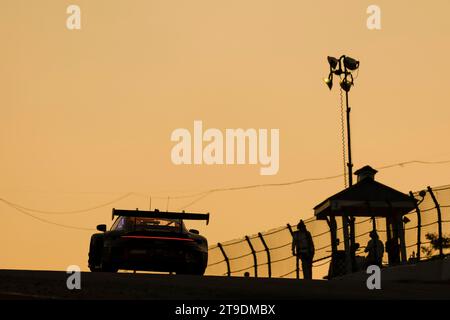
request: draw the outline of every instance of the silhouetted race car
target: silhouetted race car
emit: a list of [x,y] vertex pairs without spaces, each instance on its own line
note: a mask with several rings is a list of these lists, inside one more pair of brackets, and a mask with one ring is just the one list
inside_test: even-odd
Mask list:
[[118,216],[113,224],[110,231],[106,231],[106,225],[102,224],[97,226],[97,230],[102,232],[91,236],[88,265],[92,272],[116,272],[120,269],[148,271],[157,271],[174,272],[178,274],[192,274],[203,275],[207,266],[208,256],[208,246],[207,239],[199,234],[197,230],[187,230],[183,220],[204,220],[209,224],[209,214],[169,212],[128,210],[119,210],[113,209],[112,217]]

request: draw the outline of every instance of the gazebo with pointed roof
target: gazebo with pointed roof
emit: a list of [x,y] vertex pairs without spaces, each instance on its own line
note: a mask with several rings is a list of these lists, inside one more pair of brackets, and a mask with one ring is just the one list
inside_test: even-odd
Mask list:
[[[386,248],[388,252],[390,264],[398,263],[406,260],[406,250],[404,236],[404,228],[402,219],[405,214],[415,209],[416,200],[408,195],[383,184],[375,180],[376,170],[369,166],[365,166],[355,172],[358,178],[357,183],[337,193],[326,199],[314,207],[315,217],[320,220],[327,220],[331,232],[332,250],[332,266],[338,264],[337,259],[341,259],[341,263],[345,264],[345,272],[333,272],[336,274],[348,273],[355,270],[355,254],[356,248],[354,230],[354,217],[373,217],[373,229],[376,230],[375,217],[386,218],[386,225],[387,239]],[[338,252],[337,245],[338,244],[335,217],[342,217],[343,223],[345,252]]]

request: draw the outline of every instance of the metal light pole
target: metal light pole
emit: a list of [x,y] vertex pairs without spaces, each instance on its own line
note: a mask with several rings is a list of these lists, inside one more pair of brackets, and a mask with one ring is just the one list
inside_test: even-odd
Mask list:
[[[349,92],[354,83],[352,72],[359,68],[359,61],[344,55],[343,55],[338,59],[328,56],[327,58],[330,68],[330,72],[328,78],[324,78],[325,82],[331,91],[333,84],[333,76],[336,75],[340,77],[340,88],[345,91],[346,109],[347,144],[348,154],[348,160],[347,164],[348,170],[348,184],[350,188],[353,184],[353,174],[352,169],[353,167],[351,151],[351,142],[350,115],[351,109],[349,106]],[[347,259],[346,267],[348,273],[355,269],[355,258],[354,260],[355,252],[355,220],[353,216],[347,217],[343,215],[343,226],[345,242],[344,241]]]
[[348,168],[348,172],[349,186],[353,186],[353,181],[352,177],[353,175],[352,170],[353,166],[351,154],[351,144],[350,123],[350,114],[351,110],[349,106],[349,104],[348,91],[345,91],[346,101],[346,112],[347,122],[346,120],[347,126],[347,138],[348,158],[348,162],[347,164]]

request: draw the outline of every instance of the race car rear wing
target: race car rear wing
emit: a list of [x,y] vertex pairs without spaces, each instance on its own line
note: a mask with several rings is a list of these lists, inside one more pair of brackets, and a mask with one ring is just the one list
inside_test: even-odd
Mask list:
[[160,218],[174,219],[189,220],[205,220],[207,225],[209,224],[209,219],[210,215],[209,213],[205,214],[197,213],[175,212],[162,212],[158,210],[150,211],[128,210],[118,209],[112,208],[112,219],[114,219],[114,216],[137,217]]

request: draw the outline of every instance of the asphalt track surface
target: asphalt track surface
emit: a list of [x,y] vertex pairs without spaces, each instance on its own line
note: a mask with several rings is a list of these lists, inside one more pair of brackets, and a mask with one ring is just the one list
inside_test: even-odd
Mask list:
[[107,273],[93,273],[85,272],[81,273],[81,290],[68,290],[66,284],[68,273],[60,271],[0,270],[0,299],[55,299],[108,300],[125,299],[140,300],[144,299],[169,300],[235,300],[239,299],[252,300],[271,300],[364,299],[450,299],[450,282],[382,282],[382,290],[368,290],[365,282],[341,280],[330,281],[320,280],[311,280],[281,279],[204,276],[194,276],[159,274]]

